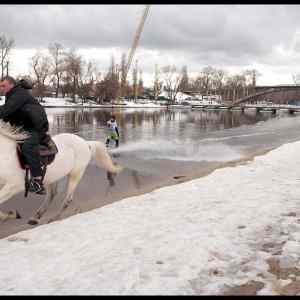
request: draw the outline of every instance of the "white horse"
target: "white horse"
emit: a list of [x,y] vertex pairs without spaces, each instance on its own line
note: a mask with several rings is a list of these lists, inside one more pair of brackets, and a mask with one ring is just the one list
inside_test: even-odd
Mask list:
[[[48,166],[44,180],[44,184],[47,192],[46,198],[34,215],[29,221],[29,224],[37,224],[39,220],[47,209],[53,199],[56,182],[64,176],[68,176],[68,183],[67,192],[57,215],[51,221],[57,219],[61,213],[69,204],[72,200],[74,191],[91,159],[94,158],[99,167],[104,167],[107,171],[115,174],[121,171],[122,167],[114,163],[108,153],[104,144],[98,141],[87,141],[76,135],[67,133],[63,133],[52,137],[58,149],[58,151],[53,162]],[[0,191],[0,203],[3,203],[19,192],[24,191],[25,187],[24,180],[25,172],[20,166],[16,151],[17,141],[26,139],[29,134],[18,128],[12,127],[7,123],[0,120],[0,183],[3,187]],[[0,220],[4,221],[9,218],[21,218],[17,211],[11,211],[7,213],[0,211]]]

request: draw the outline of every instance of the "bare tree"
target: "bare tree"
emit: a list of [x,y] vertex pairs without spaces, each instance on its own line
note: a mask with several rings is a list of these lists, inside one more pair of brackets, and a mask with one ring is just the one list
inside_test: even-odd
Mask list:
[[210,66],[208,66],[203,68],[196,78],[191,82],[191,89],[196,92],[207,95],[213,91],[215,83],[216,83],[216,70]]
[[234,101],[241,97],[245,96],[246,79],[245,75],[243,73],[241,74],[236,74],[229,76],[227,76],[226,81],[226,85],[227,95],[226,99],[232,101]]
[[104,79],[102,80],[97,81],[95,88],[95,97],[97,98],[97,102],[101,104],[107,99],[106,91],[107,91],[106,87],[106,83]]
[[115,63],[114,56],[112,55],[111,59],[111,63],[108,72],[105,77],[106,91],[106,100],[109,100],[113,102],[117,99],[119,95],[119,91],[120,87],[119,80],[120,70],[118,65],[116,64]]
[[49,57],[37,51],[35,55],[31,58],[31,62],[30,64],[33,71],[34,77],[34,87],[33,94],[39,98],[41,102],[42,101],[46,91],[46,87],[45,83],[47,78],[49,77],[51,70],[50,68]]
[[169,101],[174,103],[176,99],[176,96],[178,92],[178,88],[182,77],[182,73],[180,73],[178,74],[176,67],[177,66],[171,65],[173,66],[169,65],[162,68],[162,69],[164,77],[164,80],[166,91],[167,89]]
[[201,93],[201,94],[204,93],[204,89],[203,86],[204,86],[203,82],[204,82],[202,74],[199,75],[195,78],[191,80],[190,84],[191,88],[194,92]]
[[124,53],[123,52],[121,60],[120,73],[121,80],[120,89],[120,93],[121,97],[123,97],[127,95],[127,86],[128,86],[126,78],[127,76],[127,67],[126,54]]
[[204,68],[203,68],[202,72],[203,80],[203,86],[206,95],[210,94],[212,91],[212,86],[213,78],[215,73],[215,69],[213,67],[209,66]]
[[248,95],[255,92],[255,90],[257,79],[260,75],[261,77],[261,73],[259,72],[255,69],[249,69],[245,71],[244,71],[243,75],[244,74],[246,78],[246,91],[245,95]]
[[80,99],[82,104],[84,103],[89,94],[90,87],[90,83],[89,72],[90,67],[83,59],[81,62],[81,73],[80,71],[78,75],[77,88],[77,93]]
[[82,100],[82,104],[88,97],[94,96],[96,91],[95,86],[96,78],[98,71],[95,63],[91,61],[87,62],[82,61],[82,71],[79,76],[79,80],[78,93]]
[[133,95],[132,95],[134,99],[135,103],[136,102],[138,94],[138,62],[136,59],[134,67],[132,69],[132,76],[133,84],[132,82]]
[[119,66],[115,64],[114,56],[112,54],[111,59],[111,63],[109,67],[108,71],[105,75],[97,71],[94,72],[93,78],[95,78],[94,83],[95,81],[94,87],[93,85],[94,93],[95,97],[97,97],[97,101],[100,103],[111,101],[113,102],[118,98],[119,94],[120,87],[119,80],[120,74],[120,70]]
[[160,71],[157,64],[155,66],[154,83],[153,88],[154,98],[156,101],[158,97],[162,90],[163,83],[164,82],[160,81]]
[[138,96],[142,96],[144,92],[144,88],[142,75],[142,71],[140,68],[139,73],[138,88]]
[[250,69],[245,72],[247,72],[247,76],[248,74],[251,78],[251,84],[253,88],[256,87],[257,79],[258,77],[262,75],[258,70],[254,69]]
[[216,69],[213,75],[213,80],[212,78],[213,86],[213,87],[215,94],[222,95],[223,93],[223,89],[225,81],[226,71],[225,71],[221,69]]
[[50,54],[50,60],[54,78],[53,79],[55,86],[55,95],[57,99],[58,95],[60,89],[61,79],[63,75],[64,69],[64,55],[65,55],[63,46],[58,43],[54,43],[49,45],[48,49]]
[[189,78],[187,68],[187,66],[183,66],[181,73],[181,78],[178,89],[180,92],[184,92],[189,90]]
[[1,79],[3,79],[5,70],[6,68],[6,72],[8,76],[9,55],[11,50],[14,45],[14,39],[12,38],[8,38],[3,34],[1,35],[0,36],[0,57],[1,75]]
[[65,74],[64,78],[66,85],[67,91],[71,93],[71,97],[75,103],[76,97],[77,93],[78,95],[79,81],[80,77],[82,74],[83,65],[83,61],[81,55],[77,55],[75,50],[73,49],[66,53],[65,62],[65,68],[64,66]]

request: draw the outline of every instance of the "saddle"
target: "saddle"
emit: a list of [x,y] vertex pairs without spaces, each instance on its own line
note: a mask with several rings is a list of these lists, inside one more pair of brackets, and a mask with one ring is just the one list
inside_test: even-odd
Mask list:
[[[42,179],[43,179],[46,173],[47,167],[47,165],[51,164],[54,160],[55,156],[58,152],[57,146],[51,138],[50,135],[46,135],[39,146],[39,152],[41,161],[42,173]],[[17,150],[16,148],[18,159],[19,159],[20,167],[26,171],[25,176],[25,192],[24,196],[27,197],[29,189],[30,181],[29,170],[29,166],[26,161],[26,159],[22,153],[22,146],[23,142],[18,142],[17,145]]]
[[[57,146],[56,145],[50,136],[51,135],[46,135],[39,146],[39,152],[41,160],[41,164],[43,168],[44,167],[50,164],[54,161],[55,156],[58,152]],[[17,154],[21,168],[25,170],[29,168],[28,163],[27,165],[26,159],[22,153],[22,142],[18,142],[20,143],[17,143]]]

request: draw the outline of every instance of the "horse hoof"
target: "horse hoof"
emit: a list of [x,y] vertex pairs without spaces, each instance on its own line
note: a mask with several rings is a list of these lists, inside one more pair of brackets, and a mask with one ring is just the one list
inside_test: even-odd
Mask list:
[[37,225],[39,223],[38,220],[32,218],[28,220],[28,224],[31,225]]
[[78,214],[82,212],[80,208],[75,208],[74,211],[75,214]]
[[9,211],[8,214],[8,218],[13,219],[21,219],[21,216],[17,210],[13,211]]
[[17,210],[16,211],[16,219],[21,219],[21,216]]

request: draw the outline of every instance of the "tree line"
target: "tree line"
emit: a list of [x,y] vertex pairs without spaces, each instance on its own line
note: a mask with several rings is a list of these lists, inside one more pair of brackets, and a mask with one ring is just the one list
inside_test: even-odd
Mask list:
[[[174,102],[179,92],[185,92],[198,93],[202,95],[220,95],[224,101],[234,101],[239,98],[253,93],[256,85],[257,78],[261,75],[256,69],[246,70],[237,74],[230,74],[225,70],[208,66],[204,67],[198,72],[192,76],[189,74],[187,66],[180,67],[173,65],[159,66],[155,64],[152,87],[144,87],[143,73],[136,60],[133,64],[131,70],[131,82],[126,78],[127,62],[126,53],[122,54],[118,64],[112,55],[107,72],[101,72],[98,65],[94,61],[86,60],[74,49],[68,49],[58,42],[54,42],[49,45],[46,51],[37,50],[31,58],[29,63],[30,69],[29,74],[25,77],[34,83],[33,94],[43,102],[43,97],[51,95],[58,97],[71,97],[75,102],[78,97],[82,102],[92,98],[98,103],[102,103],[106,101],[114,101],[122,97],[134,100],[144,96],[151,99],[161,99],[160,95],[162,91],[166,92],[168,101]],[[0,37],[0,64],[1,78],[9,74],[10,54],[15,43],[13,38],[8,38],[3,33]]]

